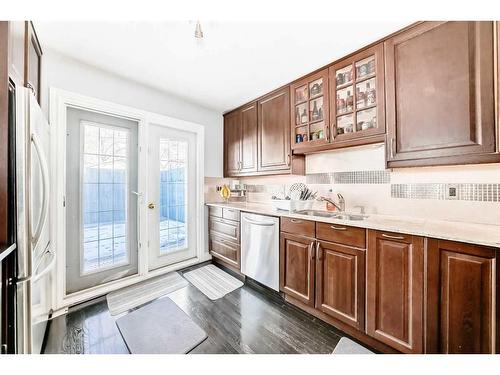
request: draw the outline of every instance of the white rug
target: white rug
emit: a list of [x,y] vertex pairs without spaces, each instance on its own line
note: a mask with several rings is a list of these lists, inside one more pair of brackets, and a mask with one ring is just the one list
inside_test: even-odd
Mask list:
[[214,265],[210,264],[196,269],[183,274],[183,276],[205,295],[212,300],[218,299],[244,285],[243,282],[230,275]]
[[331,354],[374,354],[373,352],[353,341],[346,337],[342,337],[334,349],[333,353]]
[[176,272],[172,272],[170,273],[153,278],[110,293],[106,297],[109,310],[112,315],[117,315],[127,311],[179,289],[187,286],[189,284],[181,275]]

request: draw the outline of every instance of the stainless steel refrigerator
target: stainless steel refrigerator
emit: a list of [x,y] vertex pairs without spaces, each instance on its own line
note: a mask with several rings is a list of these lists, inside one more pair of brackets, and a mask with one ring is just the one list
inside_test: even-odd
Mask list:
[[55,254],[51,247],[50,234],[50,175],[49,168],[50,146],[50,127],[36,99],[31,91],[23,87],[16,87],[16,135],[16,181],[18,271],[17,280],[17,353],[40,353],[52,305],[52,281],[55,262]]

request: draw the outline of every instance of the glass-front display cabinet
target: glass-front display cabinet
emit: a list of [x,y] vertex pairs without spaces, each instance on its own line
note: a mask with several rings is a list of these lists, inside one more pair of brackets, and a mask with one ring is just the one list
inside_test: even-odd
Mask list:
[[291,84],[291,117],[292,121],[291,132],[292,149],[300,152],[307,149],[328,144],[330,138],[329,125],[329,108],[328,68],[308,76]]
[[331,143],[361,144],[370,142],[366,139],[370,137],[372,141],[378,141],[379,136],[385,134],[384,89],[383,45],[379,44],[332,65],[329,69],[331,132]]

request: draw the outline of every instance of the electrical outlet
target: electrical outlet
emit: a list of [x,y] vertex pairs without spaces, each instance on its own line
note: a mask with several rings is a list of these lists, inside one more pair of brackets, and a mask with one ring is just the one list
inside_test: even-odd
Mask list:
[[449,200],[457,200],[458,198],[458,184],[447,184],[446,187],[446,199]]

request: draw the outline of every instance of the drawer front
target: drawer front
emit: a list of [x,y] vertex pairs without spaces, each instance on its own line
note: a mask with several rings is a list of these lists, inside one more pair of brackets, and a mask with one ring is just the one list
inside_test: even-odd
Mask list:
[[336,243],[360,248],[366,248],[366,230],[363,228],[352,227],[339,224],[320,223],[316,223],[316,237],[319,239]]
[[215,234],[226,238],[235,242],[239,244],[240,242],[240,229],[239,222],[236,222],[214,217],[210,217],[210,233],[214,232]]
[[240,211],[235,209],[225,208],[223,208],[222,213],[222,217],[225,219],[237,221],[239,222],[240,220]]
[[234,266],[238,268],[240,267],[240,246],[233,243],[221,237],[211,234],[210,239],[209,249],[211,254],[215,257],[227,262]]
[[220,207],[209,206],[209,215],[211,216],[218,217],[222,218],[223,214],[223,209]]
[[315,238],[316,227],[316,223],[313,221],[283,217],[281,219],[281,231],[286,232],[297,235],[311,237]]

